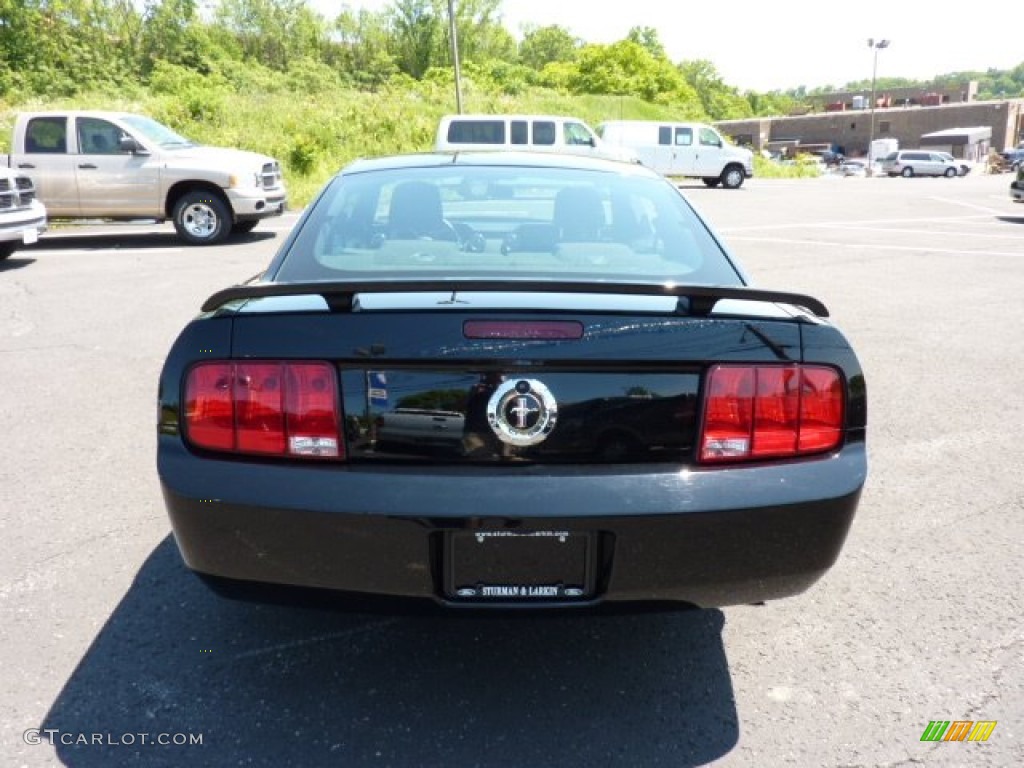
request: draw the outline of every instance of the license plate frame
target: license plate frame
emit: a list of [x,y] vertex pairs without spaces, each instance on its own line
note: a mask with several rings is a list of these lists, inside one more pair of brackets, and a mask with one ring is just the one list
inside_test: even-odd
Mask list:
[[533,603],[591,600],[594,593],[595,536],[589,532],[558,530],[473,530],[452,532],[447,537],[445,549],[445,594],[448,599],[460,602],[524,602]]

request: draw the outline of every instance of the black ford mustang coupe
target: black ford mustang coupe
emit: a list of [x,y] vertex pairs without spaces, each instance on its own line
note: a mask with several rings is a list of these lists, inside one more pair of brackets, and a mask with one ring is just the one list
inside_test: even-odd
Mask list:
[[718,606],[786,597],[807,589],[837,561],[866,478],[866,390],[859,361],[819,300],[806,295],[751,288],[740,267],[672,182],[640,166],[566,156],[486,153],[395,157],[355,162],[334,178],[310,205],[263,275],[212,295],[170,349],[159,385],[158,469],[173,529],[185,563],[217,590],[233,594],[288,591],[368,598],[419,598],[418,604],[460,608],[588,608],[647,605]]

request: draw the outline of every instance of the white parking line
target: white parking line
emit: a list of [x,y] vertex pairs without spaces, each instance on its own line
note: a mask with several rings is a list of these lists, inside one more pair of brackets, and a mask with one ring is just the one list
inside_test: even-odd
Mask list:
[[992,256],[1021,257],[1020,251],[1004,252],[988,250],[973,250],[943,249],[924,246],[904,246],[884,244],[871,245],[860,243],[831,242],[816,240],[806,240],[779,238],[762,238],[745,236],[731,237],[730,242],[738,241],[795,245],[821,247],[842,248],[864,250],[883,250],[933,253],[951,255]]
[[[945,216],[939,217],[892,219],[873,219],[858,221],[845,220],[830,222],[814,222],[743,226],[739,227],[716,227],[717,231],[722,233],[746,231],[791,229],[798,228],[830,228],[854,225],[915,224],[946,223],[990,219],[992,214],[984,215],[979,214],[969,216],[949,217]],[[882,231],[889,231],[884,228],[878,228]]]
[[842,225],[832,225],[829,229],[852,231],[879,232],[889,234],[904,234],[947,237],[956,236],[968,237],[972,239],[1024,240],[1024,232],[1020,235],[1008,234],[991,234],[953,230],[922,230],[895,228],[884,228]]
[[1004,211],[973,204],[962,201],[939,197],[932,197],[933,200],[944,203],[980,211],[986,212],[992,215],[1004,215]]
[[77,255],[88,254],[92,255],[101,254],[161,254],[178,253],[189,249],[178,247],[127,248],[109,247],[107,248],[62,248],[56,249],[34,248],[30,250],[18,251],[18,256],[53,255]]

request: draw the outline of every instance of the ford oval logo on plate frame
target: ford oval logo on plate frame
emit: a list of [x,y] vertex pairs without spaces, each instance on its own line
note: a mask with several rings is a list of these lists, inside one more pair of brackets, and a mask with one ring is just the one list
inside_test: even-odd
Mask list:
[[512,446],[523,447],[535,445],[546,439],[556,425],[558,408],[556,400],[544,384],[534,379],[511,378],[500,385],[491,396],[487,405],[488,424],[500,440]]

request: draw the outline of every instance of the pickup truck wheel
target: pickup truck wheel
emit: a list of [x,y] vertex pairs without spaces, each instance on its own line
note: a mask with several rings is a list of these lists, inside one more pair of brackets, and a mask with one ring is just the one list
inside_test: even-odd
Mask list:
[[245,221],[235,222],[232,228],[232,233],[236,235],[242,235],[250,233],[256,226],[259,223],[258,220],[247,220]]
[[204,191],[195,191],[187,193],[181,197],[175,206],[173,214],[173,220],[176,231],[181,238],[191,245],[213,245],[221,242],[229,236],[232,230],[231,223],[232,216],[227,204],[215,194]]
[[730,165],[725,168],[720,177],[721,181],[725,189],[738,189],[743,183],[745,176],[743,169],[737,165]]
[[11,256],[15,251],[17,247],[17,244],[8,242],[0,243],[0,262]]

